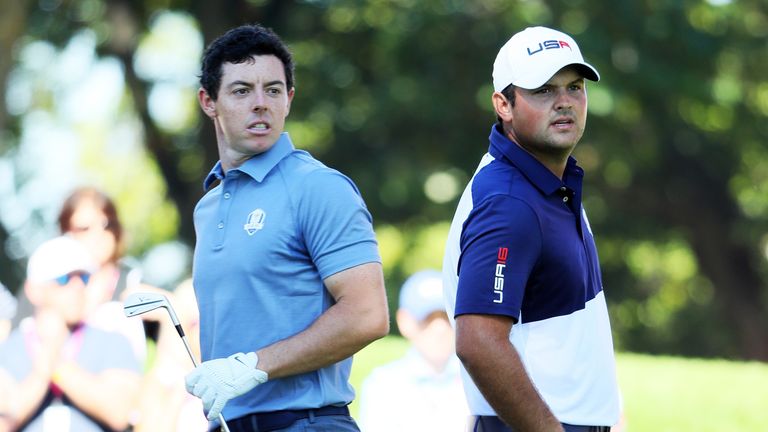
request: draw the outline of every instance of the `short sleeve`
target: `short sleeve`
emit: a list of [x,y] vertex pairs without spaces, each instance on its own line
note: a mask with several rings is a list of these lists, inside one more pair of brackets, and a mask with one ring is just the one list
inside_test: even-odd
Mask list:
[[505,195],[495,195],[488,198],[473,209],[465,222],[460,240],[461,255],[459,260],[458,273],[459,279],[458,283],[455,316],[466,314],[488,314],[509,316],[518,320],[527,282],[536,264],[541,250],[542,240],[539,223],[535,213],[527,204],[516,198]]
[[372,219],[358,190],[351,180],[337,171],[329,169],[320,169],[308,174],[302,186],[301,199],[298,210],[298,219],[303,237],[310,255],[323,279],[339,272],[355,266],[371,262],[381,262],[372,224]]

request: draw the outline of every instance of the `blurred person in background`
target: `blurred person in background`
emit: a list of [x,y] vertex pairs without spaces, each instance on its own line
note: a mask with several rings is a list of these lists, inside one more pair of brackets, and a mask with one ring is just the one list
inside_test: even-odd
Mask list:
[[84,246],[92,254],[97,266],[87,286],[86,308],[89,324],[110,331],[116,331],[128,336],[138,357],[144,362],[146,355],[145,325],[152,333],[156,332],[158,315],[142,316],[142,319],[129,319],[124,315],[122,301],[130,292],[151,289],[140,283],[141,273],[139,269],[131,266],[123,259],[124,245],[124,232],[114,201],[103,192],[93,187],[81,187],[76,189],[65,199],[58,217],[58,223],[61,233],[70,235]]
[[129,341],[121,334],[100,329],[86,323],[88,295],[86,285],[96,266],[89,252],[78,242],[69,236],[60,236],[45,242],[36,249],[29,259],[24,290],[33,308],[33,314],[21,323],[0,346],[0,380],[5,381],[1,387],[8,390],[0,393],[0,407],[4,421],[15,430],[30,432],[68,431],[87,432],[119,431],[127,428],[129,415],[138,393],[141,378],[139,361],[135,356]]
[[405,357],[374,369],[361,386],[359,420],[362,432],[439,432],[464,431],[468,414],[468,410],[461,385],[459,361],[454,352],[454,336],[445,309],[442,286],[442,273],[435,270],[422,270],[409,277],[401,287],[396,320],[400,333],[411,345]]
[[[167,316],[161,321],[155,359],[151,367],[145,374],[138,402],[138,407],[134,432],[204,432],[208,430],[208,422],[203,412],[202,401],[186,392],[184,376],[195,368],[176,329]],[[196,359],[200,359],[199,330],[199,318],[192,280],[187,278],[172,293],[167,295],[168,299],[175,311],[186,336],[191,350]]]
[[[110,331],[117,331],[128,337],[137,356],[142,362],[146,360],[147,346],[147,335],[152,339],[156,338],[158,315],[148,314],[139,319],[128,319],[123,313],[121,300],[132,291],[157,289],[140,284],[141,274],[140,270],[129,265],[123,257],[124,245],[124,233],[114,201],[103,192],[94,187],[84,186],[76,189],[69,194],[64,201],[58,215],[57,222],[61,233],[69,235],[83,245],[88,250],[97,266],[88,284],[86,296],[86,314],[89,324]],[[19,294],[19,311],[15,324],[31,314],[32,306],[22,290]]]

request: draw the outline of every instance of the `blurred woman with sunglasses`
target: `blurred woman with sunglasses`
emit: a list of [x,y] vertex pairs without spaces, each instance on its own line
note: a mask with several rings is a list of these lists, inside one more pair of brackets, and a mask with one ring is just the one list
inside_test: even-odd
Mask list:
[[[59,213],[58,222],[61,233],[72,237],[84,246],[91,254],[97,266],[87,285],[86,296],[86,307],[89,324],[110,331],[117,331],[127,336],[131,342],[138,358],[144,360],[146,356],[146,343],[144,322],[139,319],[130,319],[125,317],[122,306],[122,299],[130,292],[148,288],[140,283],[141,274],[139,269],[133,268],[122,259],[124,250],[124,231],[118,216],[116,205],[104,192],[92,187],[82,187],[75,190],[66,198]],[[149,331],[155,328],[154,323],[148,322],[146,327]]]

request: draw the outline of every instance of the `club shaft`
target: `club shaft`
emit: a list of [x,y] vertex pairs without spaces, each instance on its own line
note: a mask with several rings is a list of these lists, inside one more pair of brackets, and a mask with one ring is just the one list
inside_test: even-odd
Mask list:
[[[198,366],[197,360],[194,354],[192,354],[192,349],[189,348],[189,343],[186,336],[181,336],[181,341],[184,342],[184,348],[186,348],[193,365]],[[229,428],[227,424],[226,420],[224,420],[224,416],[219,413],[219,423],[221,424],[221,428],[222,432],[229,432]]]
[[192,352],[187,340],[186,336],[181,336],[181,338],[188,353],[196,369],[199,365],[195,357]]
[[230,431],[224,418],[222,414],[220,413],[218,416],[218,417],[221,427],[222,432],[230,432]]
[[[195,357],[192,352],[186,337],[181,331],[181,338],[192,362],[195,367],[198,367],[198,363]],[[221,412],[218,416],[219,421],[221,426],[222,432],[230,432],[225,420]]]
[[[172,307],[165,296],[148,293],[137,293],[129,296],[124,307],[125,316],[136,316],[158,308],[165,308],[176,330],[183,342],[186,350],[195,368],[200,365],[192,352],[186,337],[179,321]],[[222,432],[231,432],[221,412],[218,417]]]

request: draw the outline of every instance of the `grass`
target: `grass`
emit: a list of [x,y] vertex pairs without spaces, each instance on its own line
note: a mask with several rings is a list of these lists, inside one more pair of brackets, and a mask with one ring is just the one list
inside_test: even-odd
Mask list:
[[[705,359],[693,359],[625,353],[618,353],[617,358],[617,371],[623,397],[627,432],[647,431],[662,432],[695,431],[699,432],[718,431],[765,431],[768,424],[768,364],[753,362],[741,362]],[[407,343],[400,337],[391,336],[371,344],[355,356],[350,380],[355,388],[359,389],[362,381],[372,369],[402,356],[407,348]],[[356,416],[358,408],[356,401],[350,406],[353,416]]]
[[720,360],[690,359],[632,354],[619,354],[617,358],[617,369],[624,399],[628,430],[633,431],[754,431],[766,430],[768,423],[768,365],[755,362],[736,362]]

